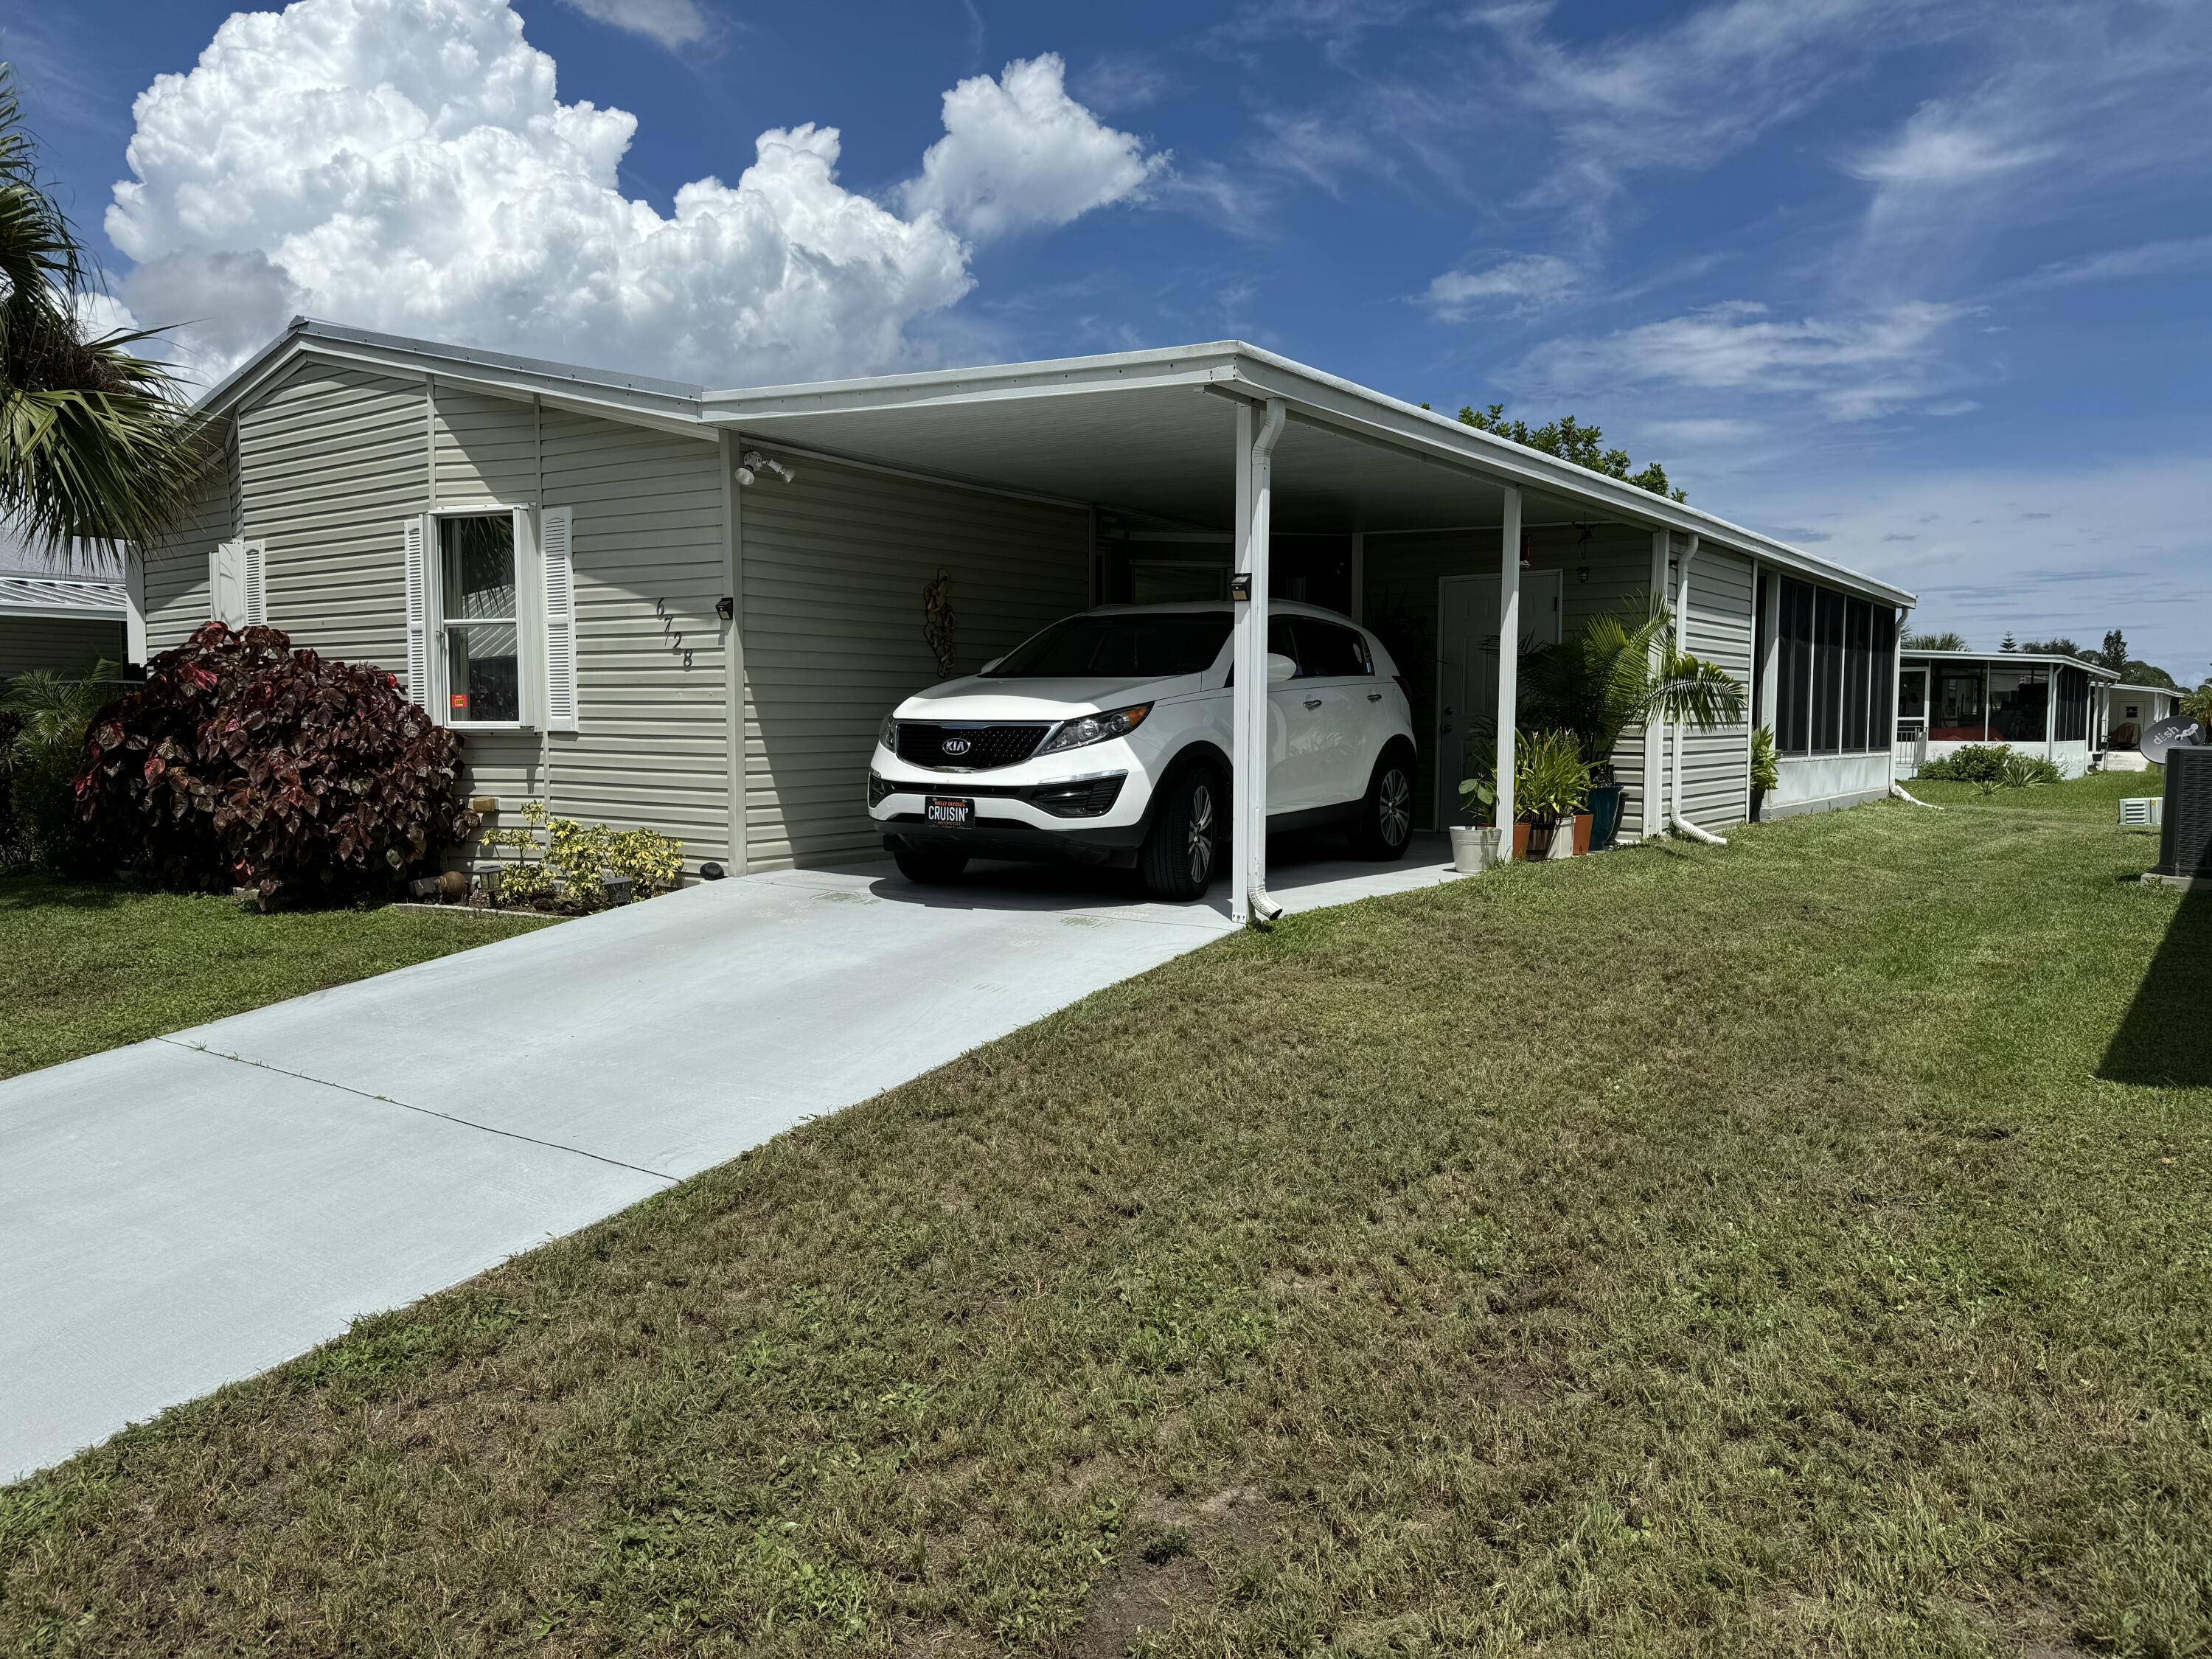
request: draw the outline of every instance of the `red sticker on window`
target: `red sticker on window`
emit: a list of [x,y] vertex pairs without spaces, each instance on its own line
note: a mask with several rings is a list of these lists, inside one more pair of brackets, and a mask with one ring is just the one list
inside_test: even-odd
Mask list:
[[465,692],[449,693],[449,707],[451,714],[465,717],[469,708],[469,694]]

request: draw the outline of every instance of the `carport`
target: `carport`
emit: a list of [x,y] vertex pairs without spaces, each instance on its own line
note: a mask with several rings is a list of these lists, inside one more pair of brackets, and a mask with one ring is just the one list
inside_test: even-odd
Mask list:
[[[1266,614],[1284,562],[1297,552],[1306,593],[1376,628],[1413,680],[1416,723],[1429,720],[1424,767],[1433,823],[1443,822],[1466,735],[1494,721],[1499,780],[1498,822],[1512,823],[1517,653],[1498,643],[1556,637],[1579,616],[1665,595],[1685,642],[1759,685],[1772,674],[1771,629],[1761,643],[1754,617],[1770,570],[1805,576],[1903,608],[1912,597],[1680,502],[1537,453],[1242,343],[704,395],[701,416],[729,434],[730,447],[843,463],[1086,508],[1091,520],[1090,589],[1093,600],[1131,597],[1132,571],[1155,568],[1130,550],[1170,549],[1193,570],[1192,550],[1218,550],[1237,603],[1232,913],[1240,922],[1276,914],[1266,884],[1266,769],[1245,759],[1267,751]],[[1723,733],[1631,732],[1614,760],[1630,789],[1629,833],[1705,833],[1697,801],[1742,800],[1749,756],[1749,725]],[[1706,604],[1696,562],[1703,551],[1716,599]],[[1454,585],[1495,581],[1468,600]]]

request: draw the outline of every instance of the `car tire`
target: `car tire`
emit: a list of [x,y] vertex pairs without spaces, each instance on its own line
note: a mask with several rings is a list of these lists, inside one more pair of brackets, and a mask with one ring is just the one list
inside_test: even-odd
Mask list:
[[1220,866],[1226,841],[1229,801],[1220,774],[1212,766],[1195,765],[1173,777],[1165,787],[1139,857],[1139,869],[1146,890],[1156,898],[1184,902],[1203,896]]
[[927,885],[949,884],[961,877],[969,861],[967,855],[939,848],[915,846],[902,839],[894,839],[890,848],[894,860],[902,875],[911,883]]
[[1387,749],[1377,763],[1350,832],[1351,848],[1357,858],[1375,861],[1392,861],[1404,856],[1412,839],[1413,760],[1401,748]]

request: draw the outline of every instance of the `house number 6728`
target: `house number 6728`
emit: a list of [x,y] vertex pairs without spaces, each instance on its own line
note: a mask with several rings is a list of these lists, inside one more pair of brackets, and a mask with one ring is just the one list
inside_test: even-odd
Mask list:
[[693,650],[684,647],[683,633],[676,629],[674,619],[668,609],[665,599],[655,599],[655,616],[662,622],[664,636],[672,654],[679,658],[683,669],[689,671],[693,665]]

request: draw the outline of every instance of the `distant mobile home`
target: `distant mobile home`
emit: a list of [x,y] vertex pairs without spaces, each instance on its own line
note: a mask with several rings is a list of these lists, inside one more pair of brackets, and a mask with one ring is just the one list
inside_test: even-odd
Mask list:
[[[1473,734],[1518,710],[1512,653],[1659,594],[1679,603],[1685,645],[1745,680],[1785,754],[1770,811],[1820,810],[1887,793],[1899,625],[1912,595],[1765,536],[1237,342],[818,385],[726,391],[408,340],[301,319],[204,399],[224,440],[193,520],[144,557],[145,620],[151,649],[174,645],[210,617],[272,624],[326,654],[385,665],[433,715],[465,732],[474,788],[510,806],[537,797],[561,813],[679,835],[688,854],[742,872],[878,856],[863,788],[877,723],[900,698],[939,677],[922,631],[921,589],[944,574],[957,617],[957,672],[971,672],[1050,622],[1094,604],[1227,594],[1232,572],[1254,570],[1272,594],[1343,610],[1383,636],[1409,680],[1421,738],[1421,805],[1432,823],[1451,814]],[[1712,832],[1747,818],[1750,724],[1717,732],[1632,731],[1613,757],[1628,839],[1688,824]]]
[[1973,744],[2002,744],[2024,754],[2050,758],[2069,778],[2082,775],[2100,762],[2105,751],[2106,690],[2118,678],[2113,671],[2073,658],[2019,653],[1980,653],[1961,651],[1908,651],[1900,658],[1898,713],[1898,768],[1907,777],[1929,761]]

